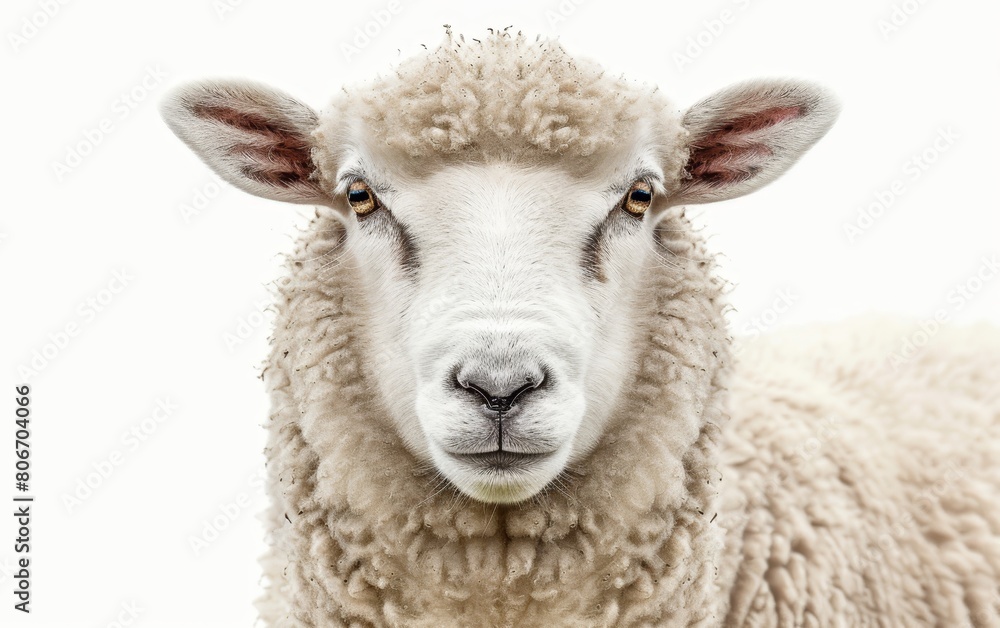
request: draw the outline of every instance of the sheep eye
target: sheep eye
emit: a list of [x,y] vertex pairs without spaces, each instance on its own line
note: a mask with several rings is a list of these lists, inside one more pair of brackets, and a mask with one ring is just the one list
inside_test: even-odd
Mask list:
[[652,189],[650,185],[644,181],[636,181],[631,187],[629,191],[624,198],[622,204],[622,208],[629,213],[635,216],[641,217],[651,204],[652,198]]
[[347,194],[349,204],[353,208],[357,215],[362,216],[370,213],[381,207],[379,200],[369,186],[362,181],[356,181],[349,186]]

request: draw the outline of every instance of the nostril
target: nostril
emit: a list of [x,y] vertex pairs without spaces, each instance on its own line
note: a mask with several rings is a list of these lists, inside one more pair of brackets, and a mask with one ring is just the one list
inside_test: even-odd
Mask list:
[[481,387],[467,381],[464,382],[460,380],[459,383],[462,388],[471,392],[476,398],[481,400],[488,405],[492,404],[494,397],[493,397]]
[[497,385],[497,377],[492,377],[486,373],[469,373],[462,369],[456,369],[453,381],[458,388],[468,391],[476,400],[481,402],[491,411],[503,412],[508,411],[529,392],[540,387],[546,379],[544,370],[535,370],[530,374],[515,379],[503,385]]
[[524,394],[539,387],[541,382],[537,383],[534,382],[534,378],[529,376],[525,378],[525,384],[523,385],[506,398],[499,400],[505,402],[508,409]]

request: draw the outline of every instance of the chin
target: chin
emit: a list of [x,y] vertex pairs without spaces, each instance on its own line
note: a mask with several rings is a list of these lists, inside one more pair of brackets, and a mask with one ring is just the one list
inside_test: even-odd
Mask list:
[[545,454],[517,454],[506,452],[493,452],[482,454],[452,454],[435,447],[433,458],[436,468],[464,494],[478,501],[490,504],[510,505],[529,500],[548,486],[564,469],[568,456],[568,446]]

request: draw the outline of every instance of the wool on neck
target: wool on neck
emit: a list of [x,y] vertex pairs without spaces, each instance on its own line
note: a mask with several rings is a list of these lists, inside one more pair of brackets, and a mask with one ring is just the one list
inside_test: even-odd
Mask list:
[[278,285],[278,317],[264,378],[272,397],[267,453],[271,510],[272,548],[263,561],[269,584],[259,605],[263,618],[279,626],[376,625],[441,626],[459,620],[466,625],[514,626],[711,625],[719,622],[716,576],[723,538],[714,520],[721,477],[717,468],[717,444],[724,411],[729,344],[721,311],[721,282],[713,277],[714,265],[679,207],[667,211],[657,228],[658,264],[649,269],[636,297],[641,303],[635,369],[597,448],[532,501],[508,507],[471,502],[404,446],[378,398],[372,356],[377,354],[367,337],[364,294],[343,247],[343,230],[331,210],[319,210],[288,261],[289,277]]

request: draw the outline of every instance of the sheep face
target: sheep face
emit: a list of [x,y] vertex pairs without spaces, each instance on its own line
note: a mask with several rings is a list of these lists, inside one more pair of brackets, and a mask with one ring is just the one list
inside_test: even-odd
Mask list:
[[361,211],[347,218],[347,238],[370,304],[370,324],[381,396],[411,449],[431,459],[436,468],[465,493],[486,502],[514,502],[533,496],[596,443],[622,385],[632,368],[634,333],[643,308],[636,296],[644,267],[658,263],[651,248],[655,201],[664,195],[664,171],[651,157],[635,149],[589,159],[585,176],[558,163],[530,165],[506,161],[442,164],[426,173],[400,172],[399,159],[386,163],[360,153],[342,163],[335,192],[361,204]]
[[[431,465],[465,494],[488,503],[514,503],[537,495],[598,445],[650,336],[645,326],[654,300],[644,280],[666,253],[654,244],[657,221],[669,206],[723,200],[747,193],[778,177],[832,125],[837,108],[825,91],[809,84],[781,81],[744,83],[724,90],[676,116],[658,93],[612,80],[591,66],[569,62],[557,44],[530,45],[498,35],[476,49],[445,47],[361,94],[348,92],[324,118],[285,94],[248,82],[206,82],[176,89],[164,102],[164,115],[173,130],[225,179],[249,192],[272,199],[329,206],[344,228],[343,248],[364,309],[370,384],[410,453]],[[509,107],[496,93],[522,105]]]

